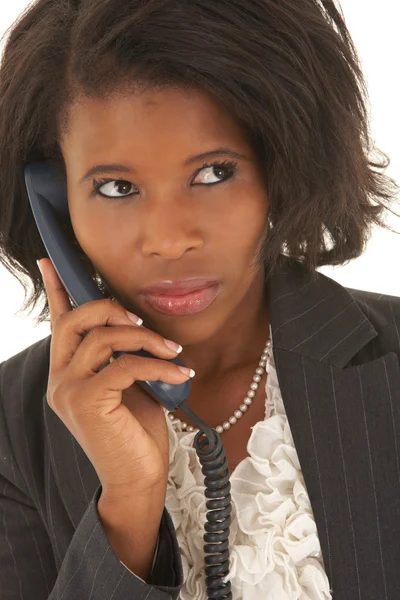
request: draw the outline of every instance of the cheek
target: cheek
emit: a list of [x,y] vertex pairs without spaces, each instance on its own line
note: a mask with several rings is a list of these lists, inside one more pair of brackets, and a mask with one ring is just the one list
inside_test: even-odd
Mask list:
[[[113,257],[120,256],[124,246],[127,243],[126,236],[121,235],[124,226],[126,229],[126,218],[121,221],[118,211],[108,209],[104,206],[98,205],[97,207],[82,204],[81,206],[72,203],[70,207],[70,214],[72,226],[76,237],[82,249],[94,263],[98,264]],[[130,234],[134,235],[132,229]]]
[[258,189],[254,189],[253,193],[247,188],[245,193],[239,193],[235,194],[235,199],[225,211],[221,218],[213,222],[213,240],[220,239],[220,245],[222,249],[230,250],[227,252],[223,251],[247,262],[248,256],[253,256],[265,234],[268,211],[268,205],[265,192]]

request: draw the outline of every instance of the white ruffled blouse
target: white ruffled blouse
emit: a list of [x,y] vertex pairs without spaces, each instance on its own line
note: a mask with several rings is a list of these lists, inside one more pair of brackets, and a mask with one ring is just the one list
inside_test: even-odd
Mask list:
[[[237,465],[230,477],[232,504],[230,532],[230,572],[228,577],[231,581],[233,600],[328,600],[332,598],[329,582],[324,567],[318,535],[310,503],[280,392],[272,351],[266,363],[267,378],[266,383],[265,419],[253,425],[247,448],[248,456]],[[183,431],[179,424],[170,422],[166,412],[170,444],[169,475],[165,505],[171,516],[179,544],[184,576],[184,582],[179,598],[183,600],[207,600],[204,578],[203,538],[206,509],[204,491],[204,476],[193,445],[195,432]]]

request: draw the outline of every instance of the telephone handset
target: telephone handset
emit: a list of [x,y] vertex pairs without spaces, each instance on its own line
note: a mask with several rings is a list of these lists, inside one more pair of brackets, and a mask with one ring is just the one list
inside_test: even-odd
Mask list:
[[[38,161],[28,163],[24,168],[25,183],[34,218],[45,247],[54,267],[75,307],[79,306],[87,302],[104,298],[102,292],[89,276],[79,259],[78,252],[67,240],[60,224],[69,216],[66,180],[49,161]],[[139,386],[154,399],[161,403],[167,410],[174,411],[184,403],[189,396],[192,382],[189,380],[181,384],[170,384],[160,381],[135,381]],[[145,357],[155,357],[144,350],[127,353]],[[179,358],[175,357],[170,361],[180,366],[184,366]],[[113,354],[114,358],[126,353],[119,350]]]
[[[191,388],[191,379],[182,384],[170,384],[160,381],[135,381],[144,391],[170,411],[180,408],[199,428],[193,443],[205,476],[205,496],[209,499],[206,503],[207,508],[204,539],[205,565],[205,578],[209,600],[221,598],[232,600],[231,584],[227,577],[229,573],[229,531],[231,506],[229,472],[224,447],[219,434],[204,423],[186,404]],[[62,229],[62,225],[69,215],[66,179],[49,160],[28,162],[24,167],[25,183],[29,200],[35,221],[47,252],[73,304],[77,307],[87,302],[104,298],[102,292],[92,280],[80,261],[77,250],[70,245]],[[156,357],[143,350],[128,353],[145,357]],[[182,362],[176,357],[170,361],[182,367]],[[118,357],[126,352],[114,352],[114,357]]]

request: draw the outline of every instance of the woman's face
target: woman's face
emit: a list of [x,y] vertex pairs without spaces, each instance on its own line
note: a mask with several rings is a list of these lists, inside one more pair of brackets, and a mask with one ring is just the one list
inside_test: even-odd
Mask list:
[[[66,166],[70,215],[77,240],[114,296],[128,309],[141,316],[146,326],[183,343],[194,343],[209,338],[238,310],[244,310],[260,289],[265,273],[254,266],[255,255],[264,236],[268,205],[265,183],[255,155],[239,126],[222,106],[208,94],[193,90],[190,94],[169,87],[161,91],[103,100],[85,98],[75,105],[70,114],[68,133],[62,141],[61,146]],[[213,304],[201,312],[181,317],[164,315],[151,308],[140,293],[146,287],[164,279],[175,279],[207,276],[221,282],[221,290]],[[226,153],[205,159],[190,159],[194,156],[221,148],[241,154],[243,158],[235,158]],[[81,182],[82,177],[97,165],[113,165],[87,177]],[[221,161],[235,164],[212,168],[213,163]]]

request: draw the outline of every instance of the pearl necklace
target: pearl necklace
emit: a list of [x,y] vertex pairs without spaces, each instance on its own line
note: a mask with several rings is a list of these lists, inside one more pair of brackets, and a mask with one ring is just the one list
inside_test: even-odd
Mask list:
[[[239,407],[222,425],[218,425],[215,429],[220,435],[224,431],[230,429],[231,426],[237,423],[237,422],[252,403],[257,389],[265,371],[267,361],[271,354],[271,341],[268,340],[262,354],[257,368],[253,377],[253,381],[250,385],[250,388],[245,397],[243,402]],[[198,432],[200,428],[195,428],[175,416],[173,412],[168,411],[167,414],[173,425],[180,424],[183,430],[189,432]]]

